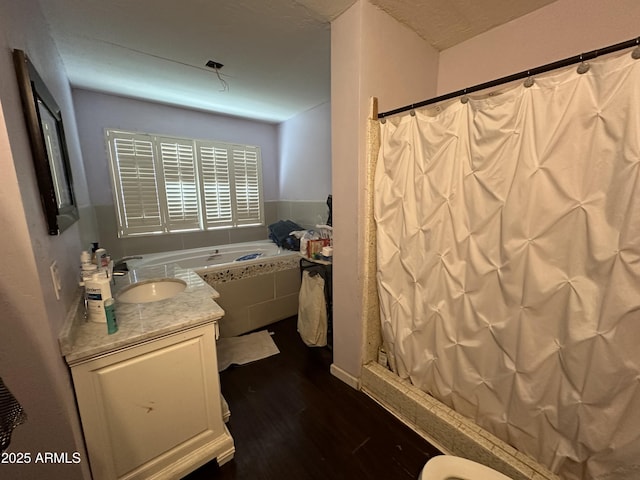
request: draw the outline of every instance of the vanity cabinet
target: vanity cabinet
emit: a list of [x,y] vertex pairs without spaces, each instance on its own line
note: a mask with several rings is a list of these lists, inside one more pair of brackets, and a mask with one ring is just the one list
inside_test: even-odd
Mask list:
[[216,353],[216,322],[210,322],[70,364],[86,444],[94,480],[113,479],[150,479],[179,478],[215,458],[220,465],[234,457],[234,443],[223,421]]

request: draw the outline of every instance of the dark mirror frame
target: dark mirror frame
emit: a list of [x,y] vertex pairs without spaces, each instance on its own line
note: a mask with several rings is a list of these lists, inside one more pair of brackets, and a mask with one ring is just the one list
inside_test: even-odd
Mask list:
[[46,219],[49,235],[57,235],[77,221],[79,216],[73,189],[73,185],[68,153],[60,109],[40,76],[24,52],[16,48],[13,55],[26,123],[38,185]]

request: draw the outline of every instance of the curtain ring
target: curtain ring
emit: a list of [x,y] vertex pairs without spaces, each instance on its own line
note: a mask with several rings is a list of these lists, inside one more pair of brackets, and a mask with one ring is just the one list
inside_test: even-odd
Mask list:
[[413,110],[413,106],[410,111],[410,116],[415,117],[416,115],[416,113],[414,109]]
[[463,95],[460,99],[461,103],[464,104],[468,103],[469,99],[469,98],[466,93],[467,91],[466,87],[463,91]]
[[583,61],[583,55],[581,54],[579,58],[581,63],[578,65],[577,69],[577,73],[581,75],[589,71],[590,67],[591,66],[587,63]]
[[529,88],[534,85],[534,80],[530,75],[530,71],[527,71],[527,77],[524,83],[524,87],[527,88]]
[[382,117],[380,120],[381,125],[382,124],[385,124],[386,122],[386,117]]
[[632,54],[632,58],[637,60],[640,59],[640,38],[639,36],[636,40],[636,48],[632,51],[631,56]]

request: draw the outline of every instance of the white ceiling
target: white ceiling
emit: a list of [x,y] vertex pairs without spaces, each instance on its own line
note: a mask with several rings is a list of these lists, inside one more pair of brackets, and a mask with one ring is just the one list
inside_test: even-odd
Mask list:
[[[136,0],[39,0],[60,53],[72,86],[131,97],[274,122],[280,122],[330,99],[330,21],[353,4],[353,0]],[[370,0],[374,4],[411,28],[439,51],[541,7],[556,0]],[[210,59],[223,64],[220,81],[215,71],[204,65]]]

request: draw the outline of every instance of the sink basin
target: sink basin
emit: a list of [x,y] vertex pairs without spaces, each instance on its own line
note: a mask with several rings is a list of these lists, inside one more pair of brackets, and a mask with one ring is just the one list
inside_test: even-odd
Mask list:
[[168,299],[185,290],[187,285],[185,281],[174,278],[157,279],[141,281],[130,285],[124,288],[117,296],[118,301],[125,303],[148,303]]

